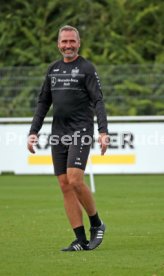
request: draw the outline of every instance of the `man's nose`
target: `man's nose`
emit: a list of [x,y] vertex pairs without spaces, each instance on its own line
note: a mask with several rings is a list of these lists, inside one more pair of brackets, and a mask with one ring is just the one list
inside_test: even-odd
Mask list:
[[67,47],[69,47],[67,48],[71,47],[71,42],[67,41],[66,46]]

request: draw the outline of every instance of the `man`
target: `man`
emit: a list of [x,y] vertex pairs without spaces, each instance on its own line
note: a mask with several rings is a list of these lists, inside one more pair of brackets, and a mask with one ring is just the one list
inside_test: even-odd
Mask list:
[[[92,64],[77,54],[80,46],[80,39],[78,30],[71,26],[66,25],[59,30],[58,43],[58,47],[64,59],[52,63],[49,68],[40,93],[36,110],[32,123],[30,131],[30,135],[28,141],[28,148],[31,153],[35,153],[33,146],[37,140],[37,136],[50,105],[53,104],[52,143],[52,156],[55,173],[57,177],[63,194],[65,210],[76,237],[76,240],[67,247],[61,250],[66,251],[91,250],[99,246],[103,239],[103,235],[105,231],[105,225],[100,219],[96,209],[94,201],[90,190],[84,182],[84,172],[90,148],[87,137],[93,137],[93,111],[95,110],[97,116],[100,136],[99,141],[101,148],[101,154],[103,155],[107,148],[107,121],[103,101],[99,78]],[[91,234],[90,241],[87,241],[82,215],[82,207],[87,212],[91,226],[90,230]],[[59,138],[58,144],[53,144],[53,135]],[[70,144],[68,141],[71,136]]]

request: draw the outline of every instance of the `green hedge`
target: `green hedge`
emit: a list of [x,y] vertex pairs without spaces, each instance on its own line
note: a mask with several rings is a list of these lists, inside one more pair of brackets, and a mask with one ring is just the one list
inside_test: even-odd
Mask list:
[[[0,80],[1,84],[0,107],[0,116],[32,116],[37,94],[42,81],[43,76],[48,64],[60,57],[56,44],[58,33],[58,29],[65,24],[69,24],[75,26],[79,29],[81,37],[81,46],[80,53],[86,58],[91,60],[96,66],[101,78],[105,99],[107,111],[109,115],[155,115],[164,114],[163,77],[164,70],[162,64],[164,64],[164,18],[163,13],[164,7],[163,0],[80,0],[76,1],[70,0],[41,0],[31,1],[23,0],[6,1],[2,0],[0,12],[0,31],[1,35],[0,40],[0,61],[1,75]],[[37,70],[36,70],[39,66],[39,75]]]

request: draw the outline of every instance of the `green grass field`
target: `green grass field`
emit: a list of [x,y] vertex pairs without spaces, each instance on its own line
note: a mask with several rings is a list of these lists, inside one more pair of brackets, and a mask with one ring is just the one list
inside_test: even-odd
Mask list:
[[[98,209],[100,214],[107,226],[107,229],[103,244],[97,249],[93,251],[86,251],[69,253],[60,251],[61,248],[68,245],[74,238],[72,231],[66,218],[63,206],[62,197],[55,177],[51,176],[0,176],[0,276],[7,276],[71,276],[78,275],[97,276],[101,275],[110,276],[160,276],[164,275],[164,175],[121,175],[95,176],[96,188],[96,192],[95,197]],[[84,215],[85,222],[88,238],[89,236],[89,224],[87,216]],[[89,183],[88,176],[85,181]]]

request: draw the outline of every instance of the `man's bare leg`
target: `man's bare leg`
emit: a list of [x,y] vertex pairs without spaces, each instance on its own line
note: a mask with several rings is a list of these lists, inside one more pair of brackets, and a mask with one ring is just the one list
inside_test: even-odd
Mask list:
[[84,182],[84,171],[80,169],[76,168],[68,168],[67,171],[67,178],[70,186],[72,187],[76,194],[80,202],[86,211],[88,215],[88,216],[92,216],[96,214],[96,208],[94,200],[92,196],[92,194],[89,188]]
[[72,186],[80,202],[85,209],[89,217],[91,225],[90,231],[91,233],[89,245],[89,249],[92,250],[99,246],[103,240],[103,238],[105,230],[105,226],[103,222],[100,219],[96,210],[95,202],[94,201],[90,190],[84,182],[84,174],[83,170],[76,168],[70,168],[68,169],[67,170],[67,178],[70,186]]
[[60,184],[61,189],[63,193],[64,200],[64,204],[65,208],[68,218],[76,236],[77,240],[74,241],[71,245],[67,247],[62,249],[62,251],[69,251],[88,250],[88,242],[86,237],[85,230],[83,223],[82,214],[82,207],[76,193],[73,188],[69,183],[67,179],[67,176],[68,175],[64,174],[57,177]]
[[72,227],[73,228],[80,227],[78,226],[83,225],[82,213],[82,209],[81,205],[73,188],[68,182],[66,174],[62,174],[57,177],[63,194],[64,202],[64,206],[69,220]]

